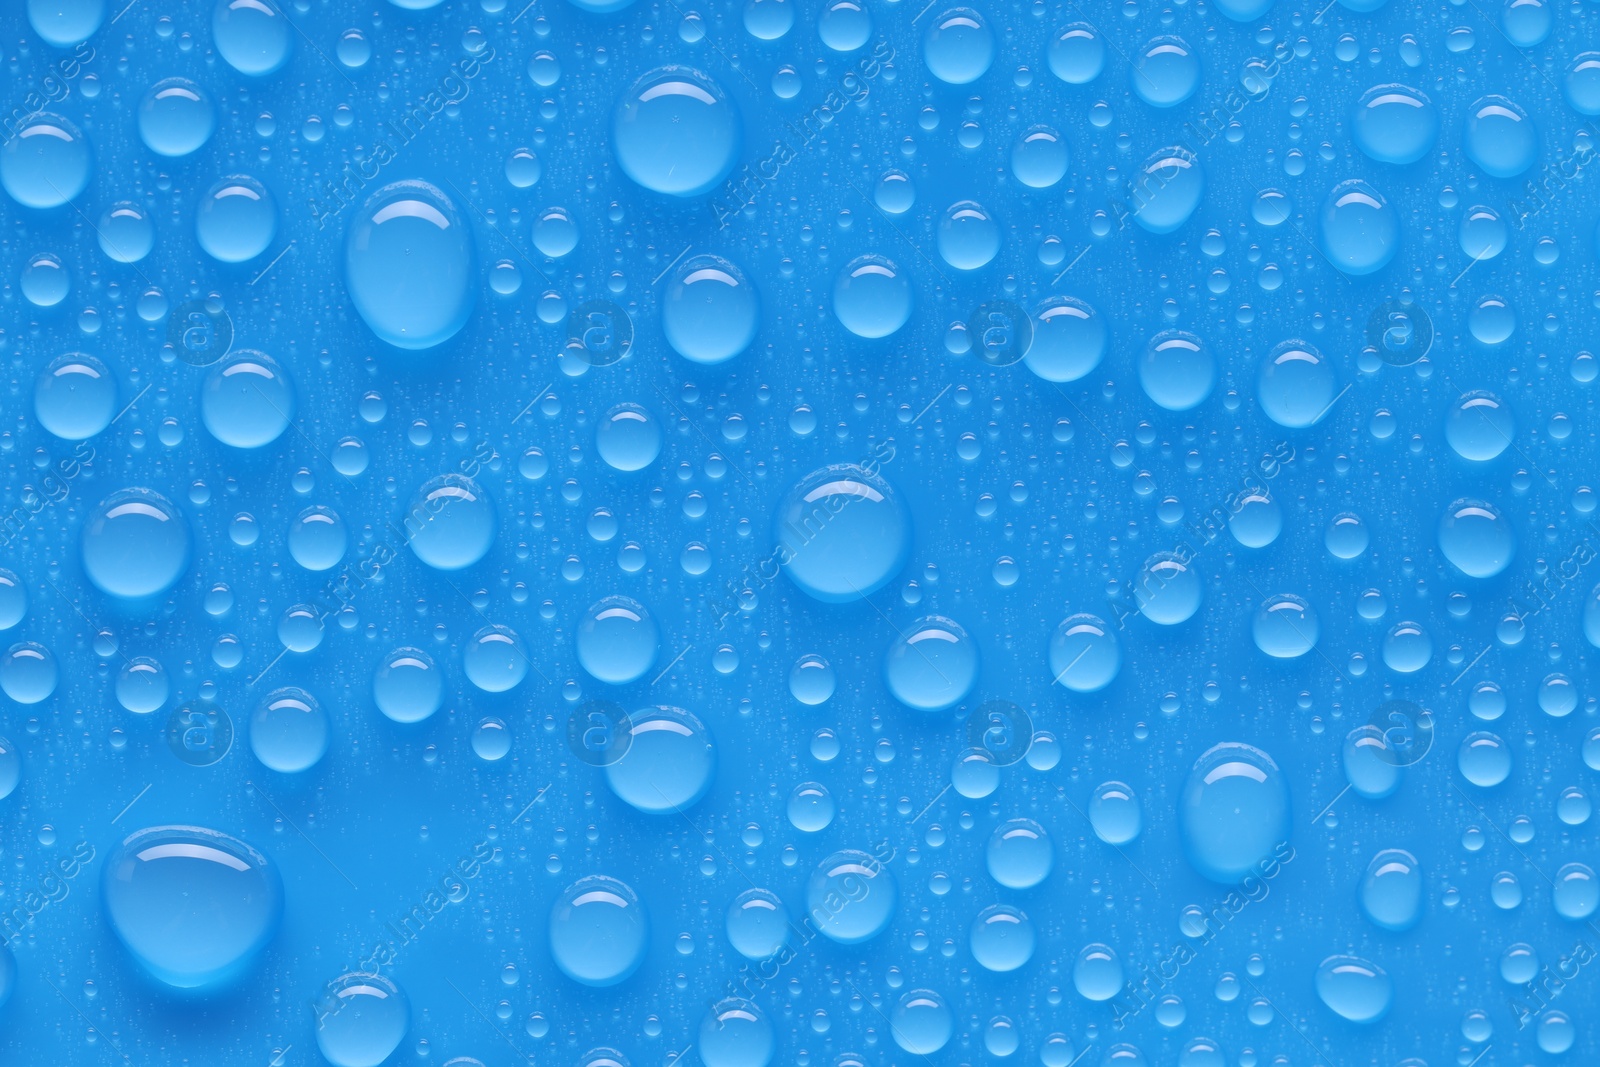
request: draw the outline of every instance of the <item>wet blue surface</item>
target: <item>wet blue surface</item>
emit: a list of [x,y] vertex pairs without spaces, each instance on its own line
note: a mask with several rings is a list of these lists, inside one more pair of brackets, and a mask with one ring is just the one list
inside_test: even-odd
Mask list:
[[1593,1063],[1600,1055],[1600,886],[1591,799],[1600,769],[1596,362],[1600,8],[1589,2],[1034,4],[917,8],[915,0],[761,0],[696,7],[609,0],[377,0],[361,9],[315,0],[19,0],[0,14],[9,77],[0,164],[0,325],[10,376],[0,459],[0,1062],[638,1067],[1020,1063],[1203,1067]]

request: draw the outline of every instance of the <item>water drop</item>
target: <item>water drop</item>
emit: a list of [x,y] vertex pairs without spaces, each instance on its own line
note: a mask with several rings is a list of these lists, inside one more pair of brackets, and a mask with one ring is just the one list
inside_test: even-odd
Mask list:
[[776,512],[774,536],[784,551],[780,558],[783,570],[803,592],[824,603],[843,603],[865,598],[883,587],[899,573],[910,553],[911,516],[894,489],[880,476],[854,464],[841,464],[814,471],[787,493]]
[[844,945],[859,944],[879,936],[894,918],[898,897],[897,884],[893,874],[873,856],[857,850],[842,850],[824,859],[813,871],[807,884],[806,901],[809,919],[829,939]]
[[396,984],[387,977],[374,973],[355,972],[344,975],[330,983],[327,998],[319,1009],[316,1034],[319,1051],[335,1067],[377,1067],[390,1057],[403,1039],[409,1027],[410,1016],[408,1000]]
[[1197,760],[1183,787],[1177,810],[1186,858],[1199,874],[1223,885],[1237,881],[1287,844],[1290,824],[1290,801],[1287,783],[1280,769],[1268,754],[1248,744],[1231,742],[1215,745]]
[[270,192],[255,178],[244,175],[230,175],[215,183],[201,199],[196,212],[196,237],[202,250],[218,261],[230,264],[243,263],[259,256],[266,251],[276,236],[278,225],[276,203]]
[[897,332],[910,318],[913,305],[913,291],[909,279],[894,262],[882,256],[868,254],[852,260],[836,277],[833,293],[833,310],[842,325],[856,336],[869,339],[886,337]]
[[250,744],[255,757],[269,769],[283,773],[297,773],[315,766],[327,752],[331,730],[331,719],[315,699],[302,689],[290,687],[276,690],[263,699],[254,712],[250,721]]
[[442,674],[428,654],[419,649],[402,646],[385,657],[374,674],[372,690],[374,701],[381,712],[393,722],[406,724],[421,722],[434,714],[442,704],[444,685]]
[[660,632],[653,617],[641,603],[626,597],[614,596],[600,600],[586,612],[577,629],[575,641],[579,663],[591,675],[600,681],[615,685],[627,684],[644,676],[655,663],[659,651]]
[[476,299],[475,250],[471,234],[448,195],[427,182],[408,180],[385,185],[366,200],[346,235],[344,255],[344,277],[355,309],[380,341],[410,351],[432,348],[456,336],[469,320]]
[[644,959],[648,945],[649,922],[634,889],[609,876],[597,875],[580,879],[564,891],[551,909],[548,927],[550,953],[561,971],[576,982],[589,987],[609,987],[624,981],[636,971]]
[[186,520],[164,496],[144,488],[129,488],[112,494],[92,510],[81,532],[80,549],[85,574],[96,587],[108,594],[130,600],[151,597],[167,591],[181,578],[189,564],[190,534]]
[[632,714],[629,746],[620,760],[605,766],[606,780],[615,795],[638,810],[648,814],[679,814],[699,801],[710,788],[715,776],[716,750],[709,731],[699,718],[685,710],[664,706],[640,709]]
[[669,343],[678,354],[695,363],[711,366],[726,362],[747,349],[756,336],[760,321],[760,301],[753,285],[739,267],[718,256],[706,254],[689,257],[677,269],[662,301],[662,329]]
[[421,486],[406,516],[405,527],[410,536],[408,544],[417,558],[430,567],[445,571],[458,570],[475,564],[486,555],[494,541],[497,523],[496,508],[473,479],[459,474],[447,474],[432,479]]
[[92,156],[89,143],[81,130],[65,118],[46,112],[37,112],[26,118],[0,148],[0,184],[17,203],[27,208],[46,209],[58,207],[76,198],[87,187],[92,171]]
[[902,703],[914,709],[927,712],[942,711],[963,701],[976,681],[979,671],[979,656],[976,642],[957,622],[941,616],[928,616],[913,623],[892,645],[885,659],[885,679],[891,693]]
[[684,66],[666,65],[644,75],[627,91],[617,105],[612,124],[613,144],[618,163],[629,178],[650,191],[678,197],[693,197],[712,190],[726,178],[736,163],[741,142],[740,119],[723,90],[707,75]]
[[283,888],[276,869],[259,851],[242,841],[216,830],[189,826],[163,826],[144,829],[129,836],[104,862],[101,897],[112,930],[138,964],[156,980],[174,988],[189,990],[222,986],[241,976],[276,933],[283,908]]

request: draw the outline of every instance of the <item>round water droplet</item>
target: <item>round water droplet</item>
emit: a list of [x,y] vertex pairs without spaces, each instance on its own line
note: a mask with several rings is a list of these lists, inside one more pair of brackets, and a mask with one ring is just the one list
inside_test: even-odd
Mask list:
[[1499,785],[1509,777],[1512,769],[1512,756],[1510,748],[1498,735],[1484,731],[1468,733],[1462,741],[1458,751],[1458,768],[1463,776],[1474,785],[1487,788]]
[[28,0],[27,9],[28,21],[36,33],[48,44],[56,48],[70,48],[87,40],[101,27],[107,12],[106,0]]
[[730,997],[714,1005],[700,1023],[697,1052],[705,1067],[768,1067],[776,1050],[776,1034],[764,1012],[751,1001]]
[[0,660],[0,691],[17,703],[27,705],[36,704],[48,698],[55,692],[59,677],[58,667],[54,656],[47,648],[35,642],[21,642],[11,646]]
[[319,647],[324,636],[323,613],[309,605],[294,605],[284,611],[277,624],[277,633],[280,641],[288,651],[300,653],[312,651]]
[[338,564],[345,555],[348,538],[344,523],[337,513],[326,507],[314,506],[301,512],[291,524],[287,540],[290,554],[301,567],[314,572],[327,570]]
[[995,46],[993,34],[984,18],[972,8],[959,7],[948,10],[933,20],[925,34],[923,50],[924,60],[930,73],[939,80],[951,85],[965,85],[977,80],[987,72],[994,58]]
[[86,188],[92,173],[92,156],[89,143],[82,131],[67,119],[47,112],[37,112],[26,118],[0,148],[0,184],[17,203],[27,208],[46,209],[58,207],[78,197]]
[[1168,626],[1181,624],[1191,618],[1198,610],[1202,600],[1203,589],[1199,573],[1175,552],[1158,552],[1147,560],[1136,582],[1135,597],[1141,613],[1152,622]]
[[419,649],[402,646],[384,658],[373,676],[373,696],[377,707],[389,720],[405,724],[421,722],[434,714],[442,704],[444,685],[442,673],[428,654]]
[[929,712],[942,711],[963,701],[976,681],[979,671],[979,655],[976,642],[956,621],[940,616],[928,616],[913,623],[892,645],[885,659],[885,679],[891,693],[902,703],[917,710]]
[[1467,393],[1450,408],[1445,427],[1445,436],[1452,449],[1464,459],[1483,462],[1496,458],[1511,444],[1515,433],[1515,421],[1509,407],[1493,394],[1480,390]]
[[1373,923],[1384,929],[1398,931],[1410,929],[1420,920],[1424,891],[1423,877],[1415,856],[1401,849],[1386,849],[1377,853],[1369,864],[1360,886],[1359,894],[1362,910]]
[[912,179],[902,171],[893,169],[886,172],[879,178],[874,191],[874,201],[879,208],[890,215],[899,215],[909,210],[914,205],[916,192]]
[[505,692],[514,688],[524,680],[531,662],[520,639],[512,628],[496,624],[480,629],[467,644],[463,654],[463,670],[469,681],[480,690],[491,693]]
[[28,600],[25,588],[16,574],[6,568],[0,568],[0,631],[12,629],[26,616]]
[[549,944],[552,957],[565,975],[584,986],[611,987],[629,978],[643,961],[648,947],[649,922],[634,889],[614,878],[598,875],[580,879],[565,890],[552,908],[549,921]]
[[438,570],[458,570],[475,564],[487,554],[495,538],[497,522],[496,508],[474,480],[459,474],[448,474],[431,479],[420,488],[405,519],[405,528],[410,535],[409,546],[420,561]]
[[1198,207],[1205,193],[1206,174],[1197,157],[1183,147],[1171,146],[1153,153],[1137,173],[1133,195],[1135,203],[1133,217],[1140,227],[1153,234],[1169,234],[1186,223]]
[[1112,999],[1122,989],[1124,982],[1124,969],[1119,958],[1113,949],[1102,943],[1091,943],[1079,951],[1073,969],[1073,984],[1077,992],[1090,1001],[1103,1002]]
[[1097,786],[1090,798],[1088,814],[1091,825],[1097,837],[1108,844],[1121,845],[1133,841],[1141,833],[1143,824],[1142,811],[1138,798],[1131,787],[1119,781],[1109,781]]
[[886,337],[898,331],[910,318],[913,305],[913,290],[909,279],[894,262],[880,255],[864,255],[851,261],[836,277],[833,293],[833,310],[841,325],[857,336],[869,339]]
[[1563,82],[1564,94],[1570,106],[1582,115],[1600,115],[1600,52],[1588,51],[1576,55],[1569,66]]
[[1320,634],[1320,625],[1316,613],[1304,599],[1291,594],[1277,594],[1265,600],[1257,611],[1253,624],[1253,636],[1258,649],[1270,656],[1280,659],[1292,659],[1305,655],[1314,648]]
[[681,709],[665,706],[643,708],[633,713],[629,730],[631,741],[623,757],[605,767],[607,783],[619,798],[646,814],[677,814],[697,803],[711,787],[715,776],[716,750],[709,731],[697,716]]
[[1047,49],[1047,62],[1053,74],[1062,81],[1074,85],[1086,84],[1097,78],[1104,69],[1106,58],[1106,49],[1104,41],[1098,30],[1088,23],[1079,22],[1066,25],[1053,36]]
[[1236,882],[1287,844],[1290,830],[1290,797],[1283,773],[1268,754],[1248,744],[1228,742],[1214,746],[1198,759],[1185,782],[1177,810],[1186,858],[1198,873],[1213,881],[1224,884]]
[[577,630],[576,643],[578,660],[585,670],[600,681],[618,685],[632,682],[644,676],[654,664],[659,651],[660,633],[653,617],[643,605],[627,597],[613,596],[599,601],[587,611]]
[[1372,186],[1358,179],[1350,179],[1336,185],[1326,199],[1320,213],[1319,243],[1324,254],[1337,269],[1348,275],[1361,276],[1375,272],[1388,264],[1400,245],[1400,224],[1394,208]]
[[85,440],[102,432],[111,422],[117,408],[117,382],[105,364],[94,357],[80,353],[69,353],[53,359],[39,375],[34,388],[35,413],[41,425],[53,435],[68,440]]
[[137,963],[155,980],[175,988],[188,990],[219,987],[241,976],[276,933],[283,908],[283,889],[276,870],[266,857],[245,842],[215,830],[189,826],[160,826],[137,831],[122,842],[104,862],[101,898],[112,930]]
[[597,450],[604,462],[615,470],[629,472],[644,469],[655,462],[661,451],[663,435],[659,420],[645,408],[632,402],[615,405],[600,421],[596,439]]
[[284,773],[297,773],[315,766],[327,752],[331,730],[330,718],[315,699],[302,689],[290,687],[273,691],[257,706],[250,721],[250,741],[252,750],[259,761],[270,769]]
[[797,0],[747,0],[743,13],[743,23],[747,31],[758,40],[767,41],[779,40],[791,30],[795,22]]
[[502,720],[494,718],[485,718],[479,722],[472,732],[470,743],[474,754],[485,762],[495,762],[505,757],[510,751],[512,744],[511,731]]
[[1118,674],[1122,660],[1121,646],[1113,630],[1099,617],[1084,612],[1067,617],[1056,629],[1049,644],[1049,664],[1053,680],[1076,692],[1089,693],[1105,688]]
[[897,883],[892,873],[870,854],[855,850],[842,850],[823,860],[809,877],[806,898],[808,917],[821,933],[837,943],[851,945],[867,941],[881,934],[894,918],[898,898]]
[[890,1029],[897,1044],[908,1053],[919,1056],[930,1056],[946,1046],[954,1033],[955,1021],[953,1012],[940,994],[928,989],[918,989],[902,994],[891,1013]]
[[20,287],[25,298],[37,307],[53,307],[66,298],[71,288],[71,275],[58,257],[47,253],[42,253],[32,257],[22,273]]
[[1263,411],[1274,422],[1287,428],[1305,428],[1316,424],[1329,410],[1337,394],[1337,383],[1331,364],[1317,349],[1300,340],[1287,340],[1275,346],[1260,365],[1257,378],[1257,395]]
[[1233,538],[1243,547],[1257,549],[1266,547],[1276,540],[1283,528],[1282,511],[1277,502],[1267,491],[1251,492],[1247,491],[1233,499],[1233,514],[1228,519],[1228,529]]
[[1201,72],[1199,57],[1181,37],[1167,35],[1154,38],[1135,56],[1130,76],[1131,85],[1137,95],[1147,103],[1158,108],[1172,107],[1188,99],[1199,85]]
[[1367,90],[1356,104],[1353,122],[1353,134],[1357,145],[1370,159],[1391,164],[1409,164],[1420,160],[1433,149],[1440,127],[1440,118],[1437,110],[1427,96],[1420,91],[1401,84],[1383,84]]
[[1099,366],[1109,347],[1109,333],[1105,318],[1086,302],[1070,296],[1047,298],[1035,313],[1033,323],[1033,340],[1023,360],[1029,370],[1046,381],[1064,383],[1079,380]]
[[1033,924],[1021,910],[1009,905],[1000,904],[987,907],[980,912],[973,923],[969,938],[969,948],[975,960],[987,970],[998,973],[1011,972],[1027,963],[1033,955],[1036,940]]
[[1463,147],[1469,158],[1489,176],[1497,178],[1509,178],[1521,174],[1532,166],[1538,154],[1538,135],[1533,123],[1520,106],[1503,96],[1489,95],[1481,98],[1469,107],[1463,131]]
[[102,250],[110,260],[121,263],[136,263],[148,256],[154,245],[155,227],[143,208],[131,202],[122,201],[114,204],[103,213],[97,227],[97,239]]
[[825,0],[817,22],[819,36],[825,46],[837,52],[851,52],[864,46],[870,37],[873,25],[869,10],[861,0]]
[[692,256],[680,264],[664,296],[662,306],[662,330],[673,349],[691,362],[706,365],[721,364],[745,351],[756,336],[760,319],[760,301],[754,287],[740,268],[722,257],[707,254]]
[[1501,27],[1507,39],[1518,49],[1534,48],[1545,41],[1554,26],[1555,17],[1552,5],[1545,0],[1505,0],[1500,17]]
[[795,828],[807,833],[819,832],[831,824],[836,812],[836,803],[826,787],[819,783],[807,782],[796,786],[790,795],[787,807],[788,819]]
[[789,937],[789,919],[787,910],[777,895],[768,890],[753,888],[740,893],[729,905],[726,915],[726,929],[730,944],[745,958],[757,961],[769,959],[781,951]]
[[990,263],[1000,250],[1002,239],[1000,226],[986,209],[975,201],[965,200],[951,204],[940,220],[937,232],[937,245],[941,258],[949,265],[960,270],[976,270]]
[[293,28],[287,16],[266,0],[217,0],[212,16],[212,35],[217,51],[229,65],[242,74],[259,77],[273,74],[289,60],[293,49]]
[[1030,819],[1019,818],[1000,824],[992,834],[987,845],[986,863],[989,874],[1000,885],[1013,889],[1028,889],[1040,884],[1050,873],[1053,866],[1053,851],[1049,837],[1042,826]]
[[118,701],[125,710],[137,714],[147,714],[160,709],[170,696],[170,682],[166,671],[158,661],[149,657],[135,657],[126,663],[119,672],[115,688]]
[[1016,179],[1030,188],[1043,189],[1053,187],[1065,176],[1069,163],[1069,153],[1065,139],[1055,130],[1046,125],[1036,125],[1024,131],[1014,143],[1011,153],[1011,168]]
[[1327,958],[1318,967],[1315,978],[1316,991],[1324,1004],[1341,1017],[1355,1023],[1373,1023],[1380,1019],[1389,1009],[1393,996],[1393,984],[1387,973],[1375,964],[1354,956],[1335,955]]
[[1594,914],[1600,902],[1600,880],[1589,866],[1583,863],[1574,862],[1563,865],[1555,874],[1553,894],[1553,900],[1556,912],[1566,919],[1577,921],[1586,920]]
[[1515,538],[1510,524],[1492,504],[1482,501],[1463,498],[1452,503],[1445,511],[1438,524],[1437,534],[1440,550],[1454,566],[1469,577],[1486,578],[1499,574],[1509,565],[1515,554]]
[[1399,673],[1413,673],[1423,668],[1431,659],[1433,648],[1431,637],[1425,628],[1413,621],[1402,621],[1394,626],[1385,637],[1382,649],[1382,657],[1386,666]]
[[90,514],[81,533],[80,548],[85,574],[96,587],[107,594],[128,599],[150,597],[166,592],[181,578],[189,563],[190,533],[185,519],[165,497],[145,488],[129,488],[108,496]]
[[208,370],[201,391],[200,403],[202,420],[213,437],[224,444],[243,449],[260,448],[278,439],[288,427],[296,412],[295,392],[284,369],[271,357],[261,351],[242,349],[233,352]]
[[1367,551],[1370,544],[1370,532],[1359,516],[1349,511],[1335,516],[1330,522],[1325,532],[1325,545],[1331,555],[1340,560],[1356,559]]
[[1358,795],[1371,799],[1381,799],[1394,793],[1401,781],[1402,760],[1399,754],[1389,746],[1384,731],[1374,725],[1364,725],[1353,730],[1347,735],[1342,748],[1342,764],[1347,782]]
[[804,705],[815,706],[822,704],[832,697],[836,684],[836,675],[828,661],[818,655],[808,654],[797,660],[790,673],[789,684],[791,694]]
[[629,178],[650,191],[681,197],[698,196],[718,186],[733,169],[741,145],[740,120],[732,104],[719,85],[703,73],[685,66],[667,65],[645,74],[621,97],[613,117],[612,138],[617,161]]
[[1209,349],[1195,334],[1174,330],[1158,334],[1150,340],[1138,368],[1140,382],[1147,396],[1160,407],[1175,412],[1191,410],[1206,400],[1215,386],[1218,373],[1217,362]]
[[331,983],[324,1000],[318,1006],[316,1037],[319,1051],[335,1067],[377,1067],[391,1056],[408,1032],[410,1017],[408,1000],[398,986],[387,977],[374,973],[353,972],[342,976]]
[[354,308],[380,341],[410,351],[432,348],[456,336],[470,318],[476,299],[475,249],[471,234],[448,195],[424,181],[408,180],[385,185],[366,200],[347,233],[344,255],[344,275]]
[[245,175],[231,175],[220,180],[202,197],[196,213],[196,237],[203,251],[218,261],[229,264],[246,262],[264,253],[275,238],[278,224],[275,200],[267,189],[257,180]]
[[215,108],[208,93],[195,83],[185,78],[172,77],[159,81],[148,90],[140,104],[138,114],[138,126],[141,139],[151,151],[168,158],[180,158],[191,154],[203,147],[213,134],[216,123]]
[[846,603],[866,597],[884,587],[903,567],[911,549],[911,516],[893,488],[880,476],[852,463],[822,468],[805,477],[785,496],[776,513],[774,536],[784,551],[779,557],[784,571],[800,590],[825,603]]
[[1510,227],[1496,209],[1480,205],[1468,208],[1463,215],[1458,232],[1458,240],[1463,251],[1475,260],[1491,259],[1499,255],[1507,246],[1510,235]]

